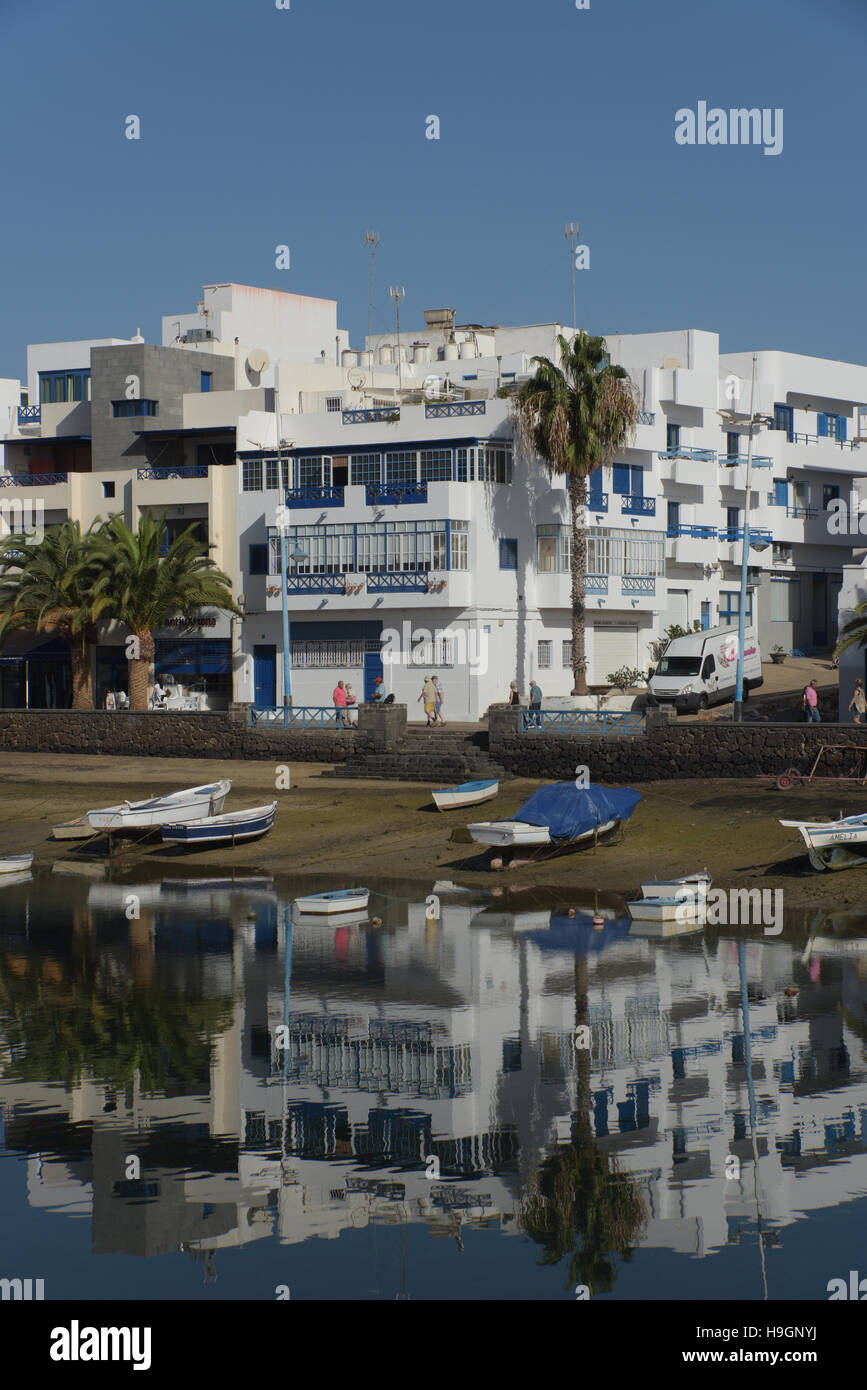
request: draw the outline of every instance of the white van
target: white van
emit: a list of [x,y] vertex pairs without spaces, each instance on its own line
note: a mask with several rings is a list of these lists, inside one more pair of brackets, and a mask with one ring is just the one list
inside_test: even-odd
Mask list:
[[[659,704],[673,704],[678,711],[693,711],[735,699],[738,646],[738,630],[736,626],[720,626],[673,639],[666,648],[650,681],[649,690]],[[743,698],[747,701],[750,691],[763,685],[760,652],[756,627],[746,626],[744,636]]]

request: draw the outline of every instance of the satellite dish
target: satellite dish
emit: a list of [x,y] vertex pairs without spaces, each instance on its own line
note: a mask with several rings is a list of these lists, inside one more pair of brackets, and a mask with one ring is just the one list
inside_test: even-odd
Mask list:
[[366,383],[366,377],[364,372],[356,368],[348,371],[347,378],[350,387],[356,390],[363,388]]
[[253,373],[260,374],[266,370],[270,365],[270,357],[266,351],[258,348],[253,348],[249,353],[246,360],[246,365],[249,371]]

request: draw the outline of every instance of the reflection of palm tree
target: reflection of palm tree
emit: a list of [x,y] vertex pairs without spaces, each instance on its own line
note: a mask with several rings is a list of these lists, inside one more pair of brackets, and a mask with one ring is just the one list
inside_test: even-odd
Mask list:
[[[647,1210],[639,1185],[618,1169],[616,1159],[600,1151],[595,1144],[590,1121],[591,1079],[590,1048],[575,1048],[576,1100],[571,1142],[545,1159],[532,1177],[522,1202],[519,1218],[523,1230],[544,1249],[544,1264],[556,1264],[566,1255],[570,1256],[568,1282],[586,1284],[592,1293],[610,1292],[616,1278],[616,1266],[610,1256],[615,1253],[628,1260],[646,1224]],[[589,1024],[587,955],[575,954],[575,1029]]]

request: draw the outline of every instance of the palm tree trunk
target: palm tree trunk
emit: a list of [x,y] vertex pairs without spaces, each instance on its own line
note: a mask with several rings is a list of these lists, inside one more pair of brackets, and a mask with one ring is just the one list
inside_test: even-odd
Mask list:
[[134,634],[138,644],[139,657],[128,659],[129,675],[129,698],[131,710],[143,711],[147,710],[147,696],[150,671],[154,656],[154,641],[151,632],[142,631]]
[[569,485],[572,532],[571,566],[572,639],[573,695],[586,695],[588,691],[586,676],[585,627],[586,518],[585,507],[587,486],[586,477],[579,475],[571,475]]
[[79,642],[74,641],[70,643],[70,663],[72,692],[71,707],[76,710],[92,710],[94,706],[91,672],[91,649],[89,645],[82,646]]

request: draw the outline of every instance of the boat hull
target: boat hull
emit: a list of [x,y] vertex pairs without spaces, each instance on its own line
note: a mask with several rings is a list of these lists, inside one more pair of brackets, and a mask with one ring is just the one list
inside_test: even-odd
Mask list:
[[202,819],[221,812],[232,783],[227,780],[148,800],[90,811],[86,817],[91,829],[113,831],[154,829],[166,825],[174,825]]
[[359,889],[339,893],[312,895],[295,899],[294,907],[295,913],[299,916],[329,917],[364,911],[367,907],[369,896],[369,889]]
[[0,875],[21,873],[29,871],[31,865],[34,857],[32,853],[0,857]]
[[247,811],[210,817],[188,823],[170,824],[161,826],[162,839],[166,842],[192,845],[215,844],[233,844],[258,838],[269,832],[274,824],[277,806],[276,802],[269,805],[251,809]]
[[90,838],[95,833],[86,816],[54,826],[52,830],[52,837],[56,840],[76,840]]
[[526,823],[510,821],[471,823],[467,828],[473,840],[479,844],[498,847],[527,846],[536,846],[547,845],[551,843],[547,827],[534,826]]
[[439,811],[447,811],[485,802],[497,796],[499,789],[499,782],[495,780],[484,782],[461,784],[456,787],[432,790],[431,795]]
[[648,898],[626,904],[631,918],[636,921],[664,923],[665,922],[687,922],[698,915],[699,904],[696,900],[671,898],[661,899]]
[[661,881],[652,881],[641,883],[641,889],[642,897],[647,899],[676,897],[681,893],[687,900],[690,896],[705,897],[711,885],[711,879],[709,875],[703,874],[697,874]]

